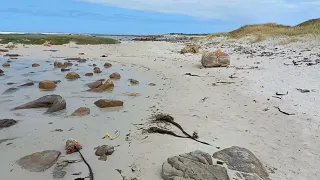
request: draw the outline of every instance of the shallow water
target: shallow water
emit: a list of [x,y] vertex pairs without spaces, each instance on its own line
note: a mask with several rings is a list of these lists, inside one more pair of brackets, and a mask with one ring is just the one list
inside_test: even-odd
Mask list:
[[[1,68],[5,73],[5,75],[0,77],[0,105],[2,117],[0,118],[13,118],[15,113],[20,113],[29,116],[40,116],[47,110],[42,108],[36,109],[20,110],[10,111],[12,108],[34,100],[49,94],[58,94],[65,98],[67,103],[67,109],[61,112],[55,113],[58,116],[68,116],[76,109],[82,106],[88,107],[92,110],[90,116],[94,117],[104,115],[99,112],[129,111],[127,103],[134,102],[140,99],[143,99],[155,88],[148,85],[152,81],[150,77],[127,67],[114,65],[109,68],[104,68],[103,65],[106,61],[88,61],[84,63],[80,63],[76,61],[70,61],[74,65],[70,67],[70,71],[62,72],[60,68],[54,68],[53,64],[55,60],[66,62],[62,59],[53,59],[42,60],[30,58],[19,57],[17,60],[11,60],[11,66],[7,68],[1,66]],[[113,80],[115,86],[112,91],[106,91],[102,93],[87,92],[88,88],[86,84],[101,79],[108,79],[110,74],[114,72],[118,72],[122,75],[120,80]],[[99,99],[116,99],[124,101],[125,103],[124,107],[118,108],[113,108],[101,109],[92,104]],[[61,81],[54,90],[50,91],[46,90],[42,90],[38,88],[38,82],[44,80],[59,80]],[[90,77],[84,76],[84,73],[93,72],[93,64],[96,64],[103,72],[99,74],[95,74]],[[75,72],[79,74],[81,78],[74,80],[66,80],[65,75],[69,72]],[[131,85],[129,81],[130,78],[140,81],[138,85]],[[20,87],[20,85],[29,82],[34,82],[33,86]],[[141,96],[133,97],[127,96],[127,93],[139,93]],[[2,93],[10,88],[19,88],[9,93]],[[1,65],[8,60],[7,58],[0,58]],[[32,63],[39,63],[40,67],[32,67]]]
[[[158,96],[157,95],[161,80],[157,81],[153,76],[136,67],[123,66],[122,64],[113,63],[112,68],[104,68],[103,65],[106,61],[88,61],[84,63],[73,62],[70,72],[77,72],[81,78],[71,81],[66,79],[65,76],[68,72],[63,72],[58,68],[54,68],[53,64],[55,60],[65,61],[62,59],[53,58],[44,60],[27,57],[20,57],[16,60],[12,60],[10,68],[0,67],[6,74],[0,77],[0,107],[1,111],[0,116],[1,119],[8,118],[18,120],[17,124],[9,128],[2,129],[0,132],[0,139],[18,137],[8,145],[2,143],[0,157],[2,163],[1,174],[9,179],[21,179],[21,175],[27,179],[52,179],[51,169],[44,173],[39,173],[35,174],[21,169],[15,162],[20,158],[31,153],[49,149],[58,150],[64,152],[65,141],[69,138],[76,138],[83,146],[83,153],[91,164],[99,174],[95,174],[97,179],[102,179],[105,175],[105,171],[111,179],[120,179],[119,173],[113,169],[116,167],[128,167],[128,171],[133,158],[127,151],[128,143],[125,139],[126,135],[136,128],[132,123],[138,123],[150,113],[141,112],[142,109],[146,109],[155,104],[150,97]],[[47,94],[57,94],[62,96],[67,102],[67,109],[50,115],[43,113],[48,109],[44,108],[16,110],[11,112],[12,108],[37,99]],[[85,85],[100,79],[108,79],[110,74],[114,72],[118,72],[122,75],[120,80],[113,80],[115,86],[113,91],[107,91],[102,93],[86,92],[89,88]],[[101,163],[94,154],[93,148],[103,144],[115,145],[122,144],[112,156],[108,157],[108,163],[103,162],[103,166],[97,164]],[[101,109],[95,106],[94,102],[100,99],[115,99],[124,101],[124,107]],[[62,80],[53,91],[46,91],[38,89],[38,82],[43,80]],[[90,115],[82,117],[71,117],[70,114],[79,107],[86,107],[90,108]],[[109,132],[112,136],[115,130],[120,130],[120,137],[115,140],[102,139],[105,133]],[[102,70],[102,74],[95,74],[90,77],[84,76],[85,73],[93,72],[93,62]],[[77,171],[87,172],[86,166],[82,164],[77,164],[72,167]],[[11,93],[3,94],[8,88],[18,87],[17,91]],[[130,78],[140,81],[138,85],[131,85],[129,81]],[[21,85],[31,81],[35,82],[33,86],[19,87]],[[142,95],[135,97],[129,97],[124,93],[138,93]],[[64,179],[74,179],[75,177],[68,173]],[[0,58],[1,65],[8,60],[8,58]],[[32,67],[32,63],[39,63],[40,67]],[[80,158],[75,154],[67,157],[70,158]],[[148,83],[156,83],[158,86],[149,86]],[[63,132],[56,132],[55,129],[61,129]],[[16,83],[9,85],[6,83]]]

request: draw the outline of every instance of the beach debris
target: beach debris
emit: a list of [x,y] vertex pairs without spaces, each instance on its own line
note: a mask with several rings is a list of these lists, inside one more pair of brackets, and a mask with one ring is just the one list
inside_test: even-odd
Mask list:
[[5,128],[11,127],[11,126],[15,125],[18,121],[17,120],[9,119],[0,119],[0,129]]
[[0,70],[0,74],[4,73],[4,72],[1,68]]
[[56,52],[60,50],[51,49],[47,49],[49,50],[42,50],[45,51]]
[[90,114],[90,109],[86,107],[81,107],[79,108],[72,113],[71,115],[74,116],[85,116]]
[[78,53],[78,55],[85,55],[85,53]]
[[29,86],[33,86],[34,84],[34,82],[29,82],[25,83],[19,86],[22,87]]
[[94,69],[94,73],[101,73],[102,72],[99,67],[95,67]]
[[91,83],[86,84],[89,88],[94,89],[92,88],[97,88],[102,85],[105,80],[104,79],[100,79],[100,80],[95,81]]
[[61,129],[57,129],[50,131],[51,132],[63,132],[63,130]]
[[[227,165],[227,168],[231,170],[240,172],[244,177],[248,176],[248,177],[243,179],[258,179],[269,180],[268,176],[269,176],[265,168],[261,162],[259,160],[252,152],[245,148],[234,146],[232,146],[232,147],[224,149],[220,151],[214,153],[212,157],[221,161]],[[256,177],[254,176],[258,176],[258,178],[251,178],[254,177]]]
[[121,77],[121,75],[117,72],[115,72],[113,73],[109,76],[111,79],[120,79]]
[[213,164],[212,158],[209,154],[199,150],[171,157],[170,157],[163,163],[161,172],[161,176],[164,180],[179,179],[183,179],[202,180],[206,179],[207,180],[230,180],[227,170],[225,167],[219,165]]
[[74,72],[70,72],[66,75],[66,79],[73,80],[80,78],[79,74],[78,74]]
[[107,62],[105,64],[104,62],[104,67],[107,68],[113,67],[112,66],[112,64]]
[[302,89],[299,88],[295,89],[302,93],[307,93],[311,91],[307,89]]
[[82,58],[77,57],[73,57],[71,58],[66,58],[63,60],[71,61],[84,62],[88,61],[87,60]]
[[57,61],[54,62],[54,67],[58,68],[62,68],[64,65],[61,63],[63,62]]
[[5,67],[10,67],[10,63],[3,63],[2,66]]
[[114,150],[114,146],[104,145],[100,146],[97,147],[93,149],[96,150],[95,153],[96,156],[100,156],[99,157],[98,159],[102,161],[106,161],[107,160],[107,156],[108,156],[114,153],[115,149]]
[[82,149],[82,147],[79,142],[72,138],[69,138],[66,142],[65,149],[67,154],[71,154],[72,153],[77,152]]
[[189,135],[181,126],[181,125],[176,122],[175,122],[173,117],[167,114],[165,114],[159,113],[161,114],[157,114],[153,115],[151,123],[160,123],[171,124],[177,127],[182,133],[186,135],[187,136],[182,136],[178,135],[171,131],[164,129],[163,129],[156,127],[149,127],[145,132],[152,133],[166,134],[181,138],[189,138],[196,141],[207,145],[212,146],[211,144],[204,142],[198,140],[198,135],[197,133],[193,133],[193,136]]
[[0,52],[9,52],[9,50],[7,49],[0,49]]
[[135,97],[140,96],[140,93],[127,93],[126,95],[131,97]]
[[282,99],[282,97],[274,96],[271,97],[275,98]]
[[93,76],[93,73],[85,73],[85,76]]
[[201,47],[198,45],[192,44],[188,44],[187,46],[183,48],[180,52],[181,54],[190,53],[199,53]]
[[276,92],[276,96],[277,95],[279,96],[288,95],[288,91],[285,93],[280,93]]
[[133,85],[138,85],[139,83],[139,81],[131,78],[129,80],[132,86]]
[[3,56],[7,57],[11,57],[9,58],[15,57],[13,58],[20,56],[19,54],[6,54]]
[[200,76],[196,74],[186,73],[183,75],[192,76],[200,77]]
[[51,89],[55,89],[56,87],[56,83],[52,81],[48,80],[43,80],[45,81],[40,81],[39,84],[39,88],[42,89],[48,89],[46,90]]
[[39,67],[41,65],[37,63],[33,63],[32,66],[33,67]]
[[3,94],[10,94],[18,91],[19,89],[20,88],[13,87],[11,88],[9,88],[2,93]]
[[293,113],[289,113],[281,110],[279,107],[275,106],[274,106],[277,110],[278,108],[278,111],[286,115],[296,115]]
[[106,133],[102,138],[102,139],[109,138],[111,140],[113,140],[119,137],[120,135],[120,131],[118,130],[115,131],[115,136],[113,137],[108,134],[110,133]]
[[114,84],[112,80],[110,79],[109,79],[101,85],[96,88],[89,89],[88,91],[93,92],[102,92],[108,90],[110,90],[114,88]]
[[22,168],[30,171],[31,172],[42,172],[48,169],[54,165],[61,154],[61,152],[60,151],[52,150],[47,150],[40,152],[36,152],[32,154],[23,157],[17,161],[17,164]]
[[102,108],[114,107],[123,106],[124,102],[123,104],[123,101],[117,100],[105,99],[101,99],[94,102],[94,103],[97,107]]
[[213,85],[211,86],[217,86],[217,84],[221,84],[225,85],[229,84],[233,84],[236,82],[229,82],[223,81],[219,81],[211,84]]
[[108,55],[102,55],[99,57],[108,57]]
[[49,109],[45,112],[47,113],[51,113],[66,109],[66,102],[64,98],[61,97],[63,96],[52,94],[54,95],[47,95],[42,97],[38,99],[22,105],[17,107],[13,108],[13,110],[24,109],[39,108],[46,107]]
[[154,83],[150,83],[147,85],[152,86],[156,86],[156,84]]
[[218,49],[214,52],[204,52],[202,55],[201,62],[202,66],[206,68],[211,67],[225,67],[229,65],[230,65],[230,56],[227,54]]

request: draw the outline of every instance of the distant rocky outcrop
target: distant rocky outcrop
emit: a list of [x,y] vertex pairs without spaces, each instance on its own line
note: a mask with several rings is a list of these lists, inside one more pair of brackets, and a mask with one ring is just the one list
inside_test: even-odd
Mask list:
[[218,50],[214,52],[204,52],[202,56],[201,61],[202,66],[207,67],[225,67],[229,65],[230,65],[230,56],[227,54],[219,50]]
[[199,45],[191,44],[189,45],[188,45],[181,50],[180,52],[181,54],[188,53],[199,53],[201,47]]

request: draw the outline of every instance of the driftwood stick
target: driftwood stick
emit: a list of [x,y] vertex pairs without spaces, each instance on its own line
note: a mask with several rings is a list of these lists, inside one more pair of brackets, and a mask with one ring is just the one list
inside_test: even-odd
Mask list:
[[282,111],[279,107],[273,106],[279,110],[279,112],[280,112],[286,115],[296,115],[293,113],[289,113]]
[[288,95],[288,91],[285,93],[280,93],[276,92],[276,96],[277,95],[279,96]]

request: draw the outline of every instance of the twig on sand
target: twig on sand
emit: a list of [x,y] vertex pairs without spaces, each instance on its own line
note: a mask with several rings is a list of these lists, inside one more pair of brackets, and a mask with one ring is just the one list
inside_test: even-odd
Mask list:
[[201,77],[216,77],[214,76],[202,76],[195,74],[187,73],[183,74],[187,76]]
[[272,96],[272,97],[280,99],[283,99],[280,97],[276,96]]
[[285,93],[280,93],[276,92],[276,96],[277,95],[279,96],[288,95],[288,91]]
[[279,112],[280,112],[286,115],[296,115],[293,113],[289,113],[282,111],[279,107],[275,106],[273,106],[279,110]]

